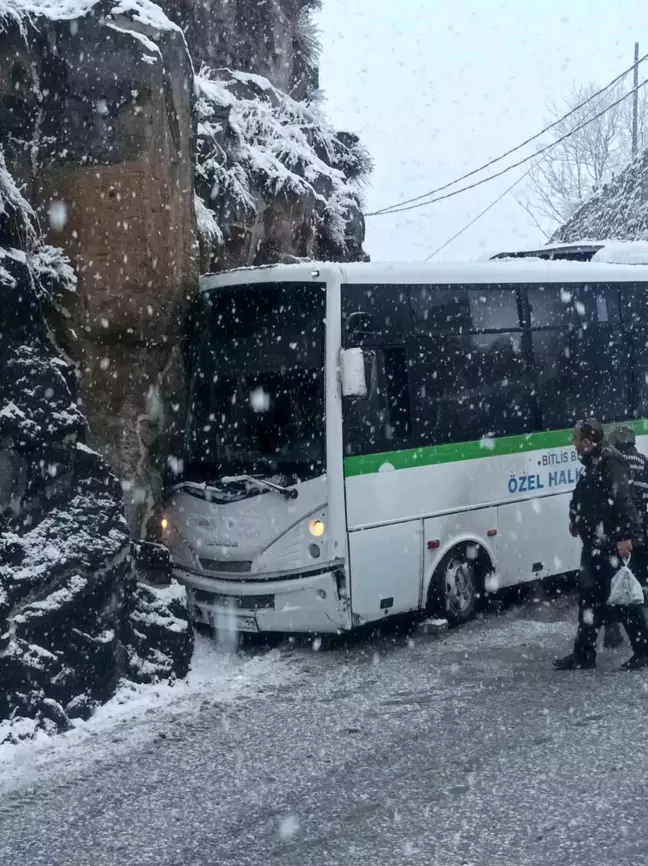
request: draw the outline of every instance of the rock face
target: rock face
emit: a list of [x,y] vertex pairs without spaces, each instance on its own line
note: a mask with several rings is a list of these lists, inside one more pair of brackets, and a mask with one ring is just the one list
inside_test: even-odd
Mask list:
[[0,136],[10,170],[23,186],[53,241],[63,246],[79,273],[78,298],[67,334],[66,349],[81,366],[81,402],[90,425],[91,439],[127,482],[130,523],[138,527],[154,494],[149,452],[164,428],[166,406],[156,398],[169,376],[178,378],[174,345],[182,310],[197,284],[197,250],[193,196],[194,124],[192,114],[192,66],[182,32],[149,0],[76,0],[70,3],[44,2],[42,15],[27,14],[36,4],[8,0],[9,12],[0,13]]
[[291,99],[260,76],[226,70],[204,71],[196,80],[198,127],[198,152],[196,170],[199,227],[202,244],[201,266],[204,272],[306,258],[343,261],[363,260],[364,225],[359,194],[361,180],[370,169],[370,159],[355,136],[334,133],[316,109]]
[[371,163],[355,137],[333,132],[311,98],[316,88],[316,47],[309,17],[318,0],[179,0],[165,5],[187,30],[197,56],[216,65],[236,63],[250,72],[204,71],[196,80],[182,29],[149,0],[0,0],[0,365],[0,569],[0,721],[20,716],[59,730],[112,695],[120,676],[143,682],[186,674],[194,644],[183,592],[178,586],[155,588],[139,584],[132,560],[129,527],[138,535],[155,500],[168,452],[167,441],[182,425],[181,323],[200,271],[308,257],[345,260],[364,259],[359,186]]
[[163,587],[151,587],[140,584],[127,598],[124,638],[126,660],[125,672],[129,679],[136,682],[152,682],[168,678],[182,678],[187,674],[194,644],[194,637],[188,614],[186,590],[176,583]]
[[648,240],[648,151],[644,151],[629,166],[574,213],[574,214],[554,235],[551,241],[568,243],[589,240]]
[[317,88],[319,46],[311,15],[321,4],[321,0],[161,0],[160,4],[168,15],[183,28],[197,69],[204,64],[214,69],[229,68],[262,75],[270,80],[274,86],[298,101],[306,100]]
[[61,730],[74,718],[89,716],[94,706],[110,698],[121,675],[139,681],[187,674],[193,640],[186,609],[171,590],[157,591],[138,585],[130,555],[130,538],[124,514],[121,486],[104,461],[84,444],[85,421],[74,399],[76,380],[74,367],[58,349],[44,315],[75,291],[75,278],[67,260],[56,250],[41,243],[35,215],[10,178],[0,151],[0,364],[4,374],[0,380],[0,683],[0,721],[25,716],[47,730]]
[[[64,248],[78,275],[77,294],[58,306],[56,321],[50,317],[58,342],[80,372],[79,404],[89,424],[89,443],[104,456],[123,482],[128,523],[136,536],[143,533],[162,485],[171,443],[177,443],[183,423],[184,381],[178,332],[201,271],[305,258],[363,260],[364,227],[358,186],[371,164],[355,136],[334,133],[315,103],[317,46],[310,17],[320,0],[170,0],[162,3],[171,18],[149,0],[0,0],[0,140],[10,169],[45,227],[48,241]],[[242,66],[248,73],[204,69],[197,79],[180,24],[184,27],[198,61]],[[265,72],[274,82],[253,73]]]

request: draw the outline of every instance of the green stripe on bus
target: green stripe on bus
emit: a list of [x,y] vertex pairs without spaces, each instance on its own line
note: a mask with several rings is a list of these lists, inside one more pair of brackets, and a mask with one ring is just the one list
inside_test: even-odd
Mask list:
[[[348,457],[344,461],[344,474],[348,477],[377,473],[384,464],[388,464],[396,470],[498,456],[508,455],[569,446],[572,441],[572,428],[560,430],[546,431],[520,435],[459,443],[452,443]],[[648,435],[648,418],[639,420],[618,422],[633,429],[636,435]],[[617,425],[606,425],[610,429]]]

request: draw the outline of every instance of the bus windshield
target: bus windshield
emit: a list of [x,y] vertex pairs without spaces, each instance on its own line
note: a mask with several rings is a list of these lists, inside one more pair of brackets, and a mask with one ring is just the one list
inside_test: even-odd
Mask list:
[[186,445],[185,476],[201,481],[214,481],[226,475],[239,474],[275,475],[290,479],[290,483],[323,474],[325,458],[324,395],[324,346],[325,286],[299,283],[266,283],[215,289],[203,294],[199,318]]

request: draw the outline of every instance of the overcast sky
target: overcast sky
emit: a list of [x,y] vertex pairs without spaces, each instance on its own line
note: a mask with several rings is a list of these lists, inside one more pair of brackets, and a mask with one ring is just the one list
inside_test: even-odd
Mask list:
[[[371,186],[367,191],[367,211],[431,190],[508,149],[544,127],[548,105],[566,95],[574,84],[592,81],[603,85],[632,63],[635,39],[640,42],[641,53],[648,53],[648,2],[644,0],[326,0],[319,21],[323,45],[321,83],[327,98],[327,112],[336,127],[358,132],[376,162]],[[399,215],[368,218],[366,247],[373,259],[422,260],[468,222],[523,172],[518,168],[502,178],[445,202]],[[439,255],[438,260],[467,260],[508,247],[520,247],[542,242],[542,237],[514,198],[521,185]],[[648,61],[639,76],[648,77]]]

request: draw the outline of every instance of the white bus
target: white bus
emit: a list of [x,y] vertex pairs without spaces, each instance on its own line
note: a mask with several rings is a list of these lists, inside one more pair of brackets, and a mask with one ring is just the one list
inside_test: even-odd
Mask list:
[[239,270],[203,278],[188,342],[187,369],[190,392],[183,473],[171,491],[161,523],[176,577],[187,587],[192,615],[198,623],[244,631],[338,632],[400,613],[442,609],[457,624],[471,618],[485,589],[508,586],[576,569],[580,545],[568,534],[567,504],[581,469],[571,442],[573,422],[592,414],[605,423],[630,423],[644,451],[648,441],[648,295],[643,266],[513,260],[462,265],[298,264]]

